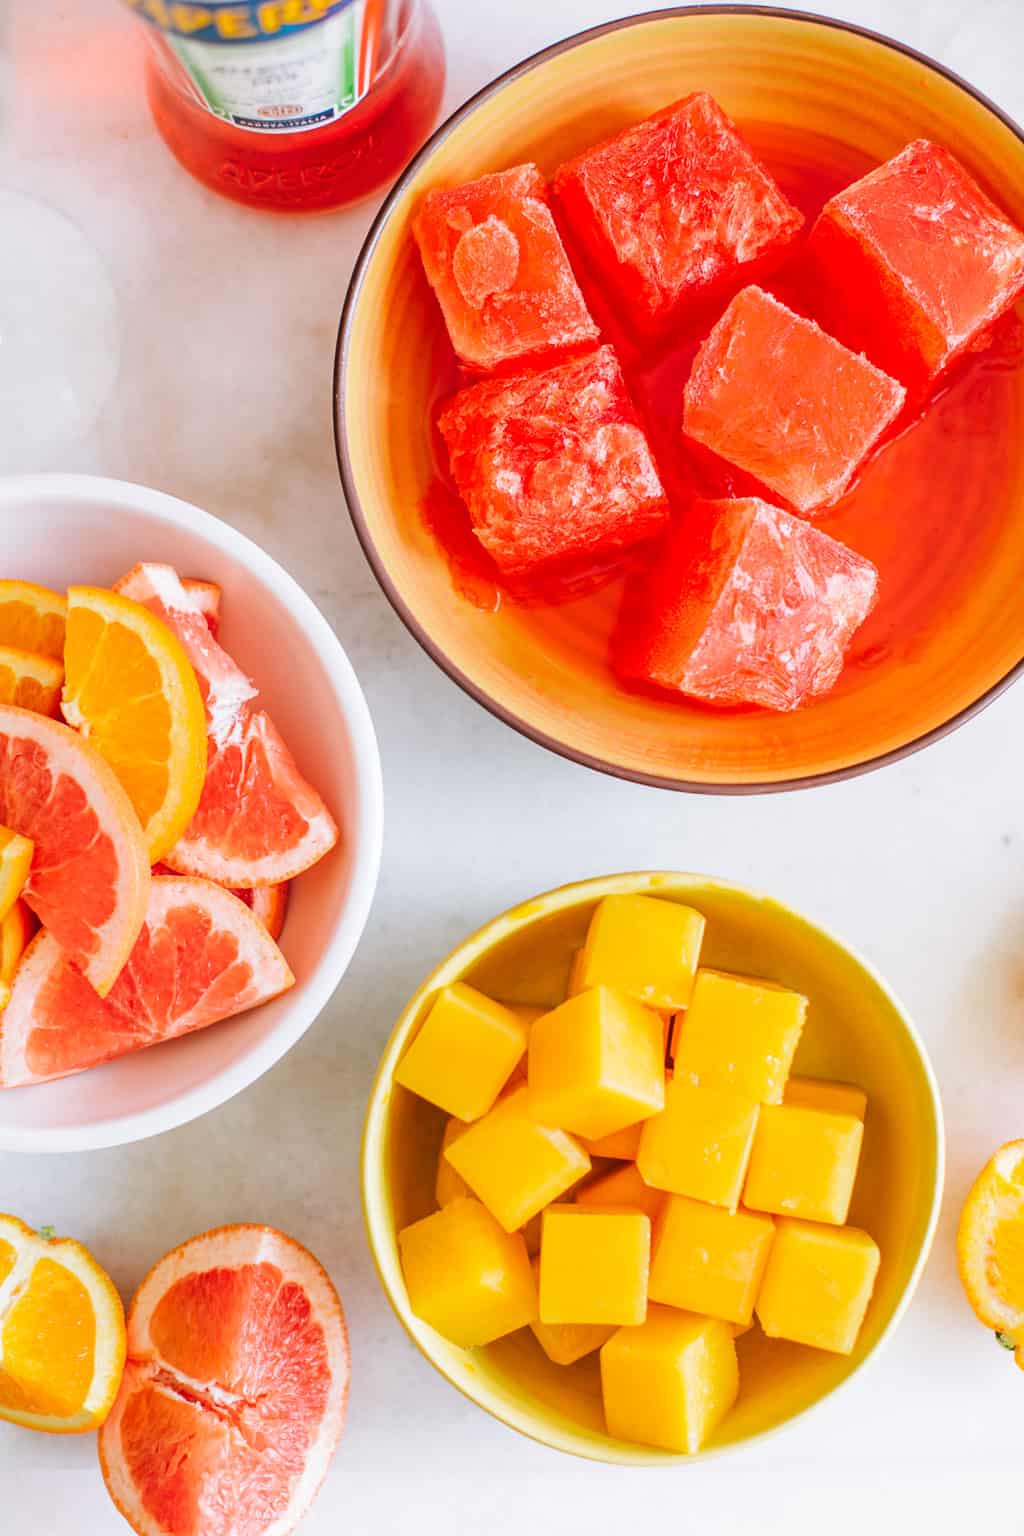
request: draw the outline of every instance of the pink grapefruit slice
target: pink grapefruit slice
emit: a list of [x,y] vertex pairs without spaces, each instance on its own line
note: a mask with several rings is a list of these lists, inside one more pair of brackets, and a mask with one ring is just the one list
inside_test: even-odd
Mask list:
[[95,749],[64,724],[17,707],[0,705],[0,823],[34,842],[33,858],[21,896],[47,930],[51,947],[75,965],[100,997],[110,991],[139,936],[149,895],[150,873],[146,843],[135,809],[113,771]]
[[205,1027],[267,1001],[293,985],[294,977],[282,954],[250,909],[231,893],[201,878],[154,877],[145,920],[132,953],[108,995],[100,999],[49,934],[39,933],[27,949],[15,973],[7,1008],[0,1015],[0,1088],[12,1088],[74,1074],[126,1054]]
[[176,632],[192,664],[206,705],[208,740],[207,776],[198,809],[180,841],[162,858],[179,873],[206,877],[230,888],[263,886],[288,881],[318,861],[337,843],[338,826],[317,791],[305,780],[273,722],[258,703],[258,690],[213,636],[200,606],[186,591],[176,571],[171,566],[150,563],[137,566],[117,583],[115,590],[151,608]]
[[[283,929],[287,913],[290,891],[290,882],[284,882],[278,885],[249,888],[237,888],[232,892],[247,905],[266,929],[272,939],[277,940]],[[158,864],[153,867],[153,875],[171,875],[175,872],[164,864]]]
[[296,1242],[268,1226],[226,1226],[190,1240],[163,1258],[146,1277],[130,1305],[127,1327],[128,1360],[119,1395],[101,1433],[98,1448],[103,1477],[114,1504],[139,1536],[287,1536],[306,1513],[326,1474],[342,1433],[348,1393],[349,1351],[344,1311],[333,1284],[316,1259]]
[[212,634],[216,637],[219,627],[222,590],[218,584],[204,579],[194,578],[182,578],[182,587],[199,607],[205,618]]

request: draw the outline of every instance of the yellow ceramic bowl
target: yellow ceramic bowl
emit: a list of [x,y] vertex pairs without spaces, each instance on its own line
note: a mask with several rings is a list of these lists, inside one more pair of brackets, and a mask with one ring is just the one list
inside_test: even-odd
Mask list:
[[[431,656],[480,703],[534,740],[589,766],[661,786],[722,792],[804,785],[858,772],[923,745],[968,716],[1019,673],[1024,655],[1024,537],[1024,350],[995,358],[881,457],[825,527],[877,561],[882,579],[880,605],[855,640],[846,672],[831,695],[789,716],[754,710],[716,710],[627,691],[616,685],[606,657],[621,591],[616,583],[582,601],[542,608],[468,601],[423,516],[423,500],[440,467],[430,417],[438,396],[455,386],[450,350],[410,232],[412,215],[425,191],[534,158],[549,175],[568,156],[698,87],[714,93],[811,217],[827,194],[921,135],[950,146],[1020,224],[1024,224],[1024,139],[1006,117],[942,68],[901,46],[847,25],[793,13],[710,6],[631,18],[566,41],[509,72],[456,113],[413,162],[383,206],[355,271],[341,324],[336,377],[336,437],[347,499],[362,545],[390,602]],[[833,179],[810,190],[795,168],[825,156]],[[971,388],[976,419],[957,413]]]
[[601,877],[543,894],[500,916],[465,941],[424,981],[396,1025],[386,1048],[371,1096],[363,1145],[363,1192],[371,1248],[388,1298],[416,1346],[449,1381],[498,1420],[554,1448],[593,1459],[642,1466],[692,1459],[612,1439],[604,1430],[596,1355],[565,1369],[551,1364],[527,1329],[483,1350],[462,1351],[411,1314],[396,1247],[398,1230],[434,1210],[434,1177],[445,1116],[393,1082],[393,1073],[438,988],[462,979],[503,1000],[552,1006],[563,998],[570,958],[582,941],[595,903],[608,893],[641,892],[693,904],[709,919],[703,957],[712,966],[764,976],[804,992],[812,1002],[795,1066],[798,1073],[857,1082],[869,1097],[862,1161],[849,1219],[875,1236],[883,1255],[876,1291],[856,1349],[849,1359],[764,1338],[758,1329],[740,1339],[741,1398],[704,1455],[741,1446],[791,1420],[835,1390],[863,1364],[895,1326],[912,1296],[927,1257],[936,1224],[944,1179],[941,1101],[923,1045],[897,1001],[865,962],[825,931],[771,899],[712,878],[670,871]]

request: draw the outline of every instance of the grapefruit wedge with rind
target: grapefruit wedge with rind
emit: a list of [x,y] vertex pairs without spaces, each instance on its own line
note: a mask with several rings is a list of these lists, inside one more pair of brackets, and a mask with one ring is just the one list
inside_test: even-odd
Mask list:
[[134,949],[109,994],[100,999],[45,931],[32,940],[17,969],[6,1009],[0,1015],[0,1088],[12,1088],[70,1075],[144,1048],[204,1028],[269,1000],[294,984],[294,977],[281,951],[243,901],[209,881],[174,876],[153,878],[146,916]]
[[187,1242],[160,1261],[142,1283],[128,1311],[128,1362],[121,1389],[97,1443],[102,1474],[113,1502],[139,1536],[288,1536],[304,1516],[324,1479],[342,1433],[348,1393],[349,1353],[345,1316],[335,1288],[317,1260],[295,1241],[266,1226],[224,1226]]
[[143,827],[152,863],[163,857],[188,825],[200,801],[207,767],[207,753],[204,705],[193,668],[179,640],[168,625],[146,607],[118,593],[95,587],[71,586],[68,593],[63,711],[66,720],[83,734],[111,765],[130,797]]
[[959,1222],[957,1244],[959,1272],[967,1297],[978,1319],[997,1334],[1000,1343],[1013,1352],[1017,1365],[1024,1370],[1024,1140],[1015,1140],[1000,1148],[982,1171],[968,1195]]
[[[265,928],[272,939],[277,940],[282,932],[287,914],[290,892],[290,882],[284,882],[278,885],[249,888],[237,888],[232,892],[247,905]],[[173,871],[167,865],[159,864],[153,867],[153,875],[173,875]]]
[[35,843],[30,871],[21,894],[67,960],[75,964],[100,997],[112,988],[140,933],[149,894],[150,864],[143,831],[129,797],[109,765],[93,747],[67,726],[24,709],[0,705],[0,823]]
[[111,1280],[81,1243],[52,1235],[47,1228],[38,1233],[14,1216],[0,1213],[0,1417],[33,1430],[67,1434],[93,1431],[105,1418],[119,1389],[125,1358],[125,1323],[122,1303]]
[[216,636],[219,628],[222,590],[218,584],[205,579],[195,578],[182,578],[182,584],[185,590],[201,610],[213,635]]
[[176,632],[195,670],[206,707],[208,746],[207,774],[197,812],[183,835],[163,860],[180,873],[207,877],[230,888],[263,886],[288,881],[320,860],[338,842],[338,826],[318,793],[302,776],[289,750],[267,713],[258,705],[258,689],[214,638],[199,604],[190,597],[172,566],[141,564],[115,584],[118,591],[156,612]]

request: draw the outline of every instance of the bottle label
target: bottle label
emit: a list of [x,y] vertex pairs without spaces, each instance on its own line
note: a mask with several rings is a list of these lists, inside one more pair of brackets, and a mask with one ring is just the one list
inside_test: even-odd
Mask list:
[[126,0],[130,7],[160,30],[204,106],[217,117],[238,127],[268,133],[305,131],[333,121],[352,108],[369,90],[376,72],[381,41],[381,27],[389,6],[381,0],[248,0],[244,3],[173,3],[169,0]]

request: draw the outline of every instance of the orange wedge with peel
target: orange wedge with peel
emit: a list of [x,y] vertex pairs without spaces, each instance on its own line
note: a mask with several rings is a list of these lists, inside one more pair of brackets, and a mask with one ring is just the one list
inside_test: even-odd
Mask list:
[[47,1229],[37,1233],[13,1215],[0,1214],[0,1417],[33,1430],[70,1434],[94,1430],[105,1420],[120,1387],[126,1356],[126,1333],[123,1306],[114,1285],[86,1248],[74,1240],[54,1237]]
[[47,588],[28,581],[6,579],[0,581],[0,645],[12,647],[20,651],[35,653],[60,661],[63,654],[66,608],[65,597]]
[[64,673],[62,661],[0,644],[0,702],[27,708],[48,716],[56,716],[59,712],[60,696]]
[[23,954],[31,939],[37,926],[34,918],[24,902],[18,900],[0,924],[0,1011],[6,1006],[10,998],[14,977]]
[[64,717],[96,748],[113,769],[130,798],[144,830],[150,861],[155,862],[178,841],[196,811],[203,789],[207,760],[205,710],[195,674],[183,647],[167,624],[145,607],[117,593],[94,587],[74,586],[69,589],[65,654]]
[[957,1252],[960,1275],[967,1297],[980,1322],[995,1332],[1000,1343],[1015,1354],[1016,1363],[1024,1370],[1024,1140],[1015,1140],[1000,1148],[982,1171],[971,1190],[961,1214],[957,1239]]
[[64,952],[101,996],[110,990],[139,936],[148,901],[150,870],[146,844],[136,811],[114,772],[96,750],[76,732],[51,719],[11,706],[0,705],[0,823],[34,842],[32,865],[21,896]]
[[99,1462],[109,1495],[138,1536],[286,1536],[300,1523],[322,1483],[341,1438],[348,1396],[349,1350],[344,1310],[332,1282],[317,1260],[294,1240],[267,1226],[240,1225],[220,1228],[188,1241],[164,1257],[142,1282],[128,1313],[129,1360],[118,1397],[98,1439]]
[[15,904],[29,876],[34,846],[31,839],[23,836],[6,827],[0,826],[0,923],[4,920]]

